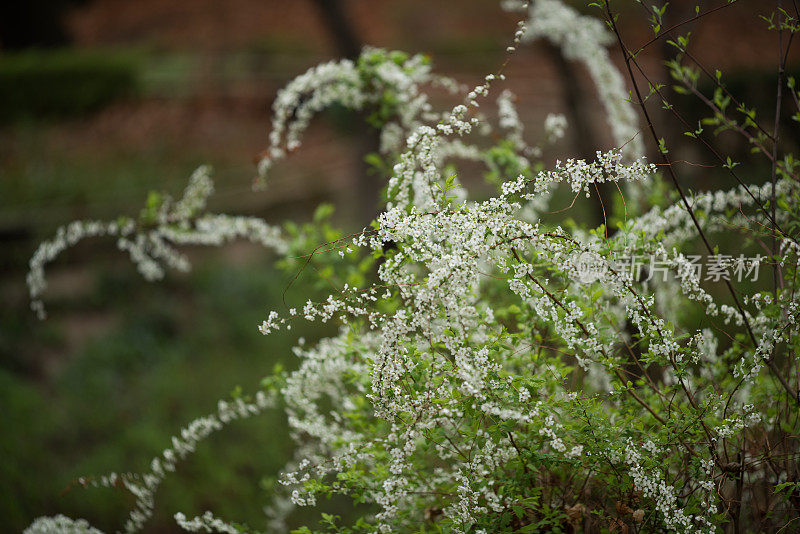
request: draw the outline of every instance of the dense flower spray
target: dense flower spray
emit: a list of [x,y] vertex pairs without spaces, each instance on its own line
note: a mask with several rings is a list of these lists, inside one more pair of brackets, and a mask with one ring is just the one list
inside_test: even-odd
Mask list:
[[[381,159],[390,170],[385,208],[370,227],[313,253],[366,270],[371,281],[358,288],[345,283],[322,302],[309,301],[300,309],[270,311],[258,329],[267,336],[298,321],[337,322],[339,333],[312,346],[297,345],[298,369],[272,377],[254,398],[220,405],[218,413],[192,422],[146,473],[103,476],[97,484],[123,484],[137,499],[124,531],[139,531],[152,513],[157,486],[198,441],[233,418],[255,415],[281,396],[297,450],[268,509],[271,529],[281,531],[291,508],[315,506],[323,495],[340,494],[372,506],[362,519],[342,532],[406,532],[429,527],[454,532],[538,532],[586,528],[648,532],[712,532],[729,519],[735,499],[757,505],[763,488],[779,488],[792,498],[798,465],[797,421],[774,409],[776,399],[797,409],[797,294],[794,279],[799,252],[796,237],[798,181],[784,174],[766,185],[745,185],[691,196],[692,212],[675,195],[639,214],[632,209],[614,232],[547,223],[543,217],[556,187],[590,196],[596,183],[609,183],[644,190],[657,179],[658,169],[644,158],[644,141],[623,78],[609,58],[610,32],[600,20],[582,15],[557,0],[537,0],[531,3],[506,3],[526,13],[507,52],[534,38],[548,38],[569,58],[583,62],[595,83],[617,148],[597,152],[594,162],[570,158],[546,170],[539,162],[542,146],[563,136],[568,126],[561,115],[549,115],[542,126],[540,145],[528,144],[511,92],[498,92],[496,116],[478,112],[505,77],[500,69],[470,91],[433,74],[425,57],[367,48],[358,60],[323,64],[294,79],[276,98],[270,145],[258,167],[265,184],[271,167],[301,146],[302,134],[314,115],[334,103],[369,113],[370,125],[381,131]],[[201,213],[212,186],[204,168],[193,177],[181,202],[157,201],[147,220],[69,225],[35,254],[29,279],[36,310],[44,284],[42,266],[67,246],[86,236],[115,235],[148,279],[159,277],[162,264],[183,269],[187,264],[168,243],[220,244],[236,236],[256,241],[287,257],[297,244],[279,230],[254,220]],[[780,246],[784,285],[769,290],[741,289],[742,298],[731,302],[709,287],[691,256],[697,240],[733,227],[756,240],[771,225]],[[495,194],[472,199],[457,169],[460,161],[480,162]],[[209,513],[193,518],[176,513],[177,525],[193,532],[239,532],[240,528]],[[87,523],[61,517],[37,519],[28,532],[97,532]],[[424,87],[443,86],[464,98],[450,109],[434,111]],[[787,432],[778,457],[752,452],[778,428]],[[717,282],[737,268],[733,256],[716,261]],[[766,223],[763,200],[771,195],[782,203]],[[789,368],[790,379],[776,380],[775,366]],[[701,325],[690,318],[699,312],[709,319]],[[775,504],[788,521],[795,512]],[[748,489],[735,489],[746,476]]]

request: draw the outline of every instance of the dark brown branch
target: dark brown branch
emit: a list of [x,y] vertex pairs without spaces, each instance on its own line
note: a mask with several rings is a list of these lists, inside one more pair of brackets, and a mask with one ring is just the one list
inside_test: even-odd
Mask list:
[[[655,142],[659,144],[659,138],[646,107],[630,63],[636,61],[625,46],[610,7],[610,0],[604,0],[609,24],[616,37],[625,60],[626,68],[639,104],[645,118],[649,130]],[[683,189],[678,180],[668,155],[663,150],[659,150],[660,154],[666,165],[667,171],[706,249],[710,254],[714,254],[714,250],[705,234]],[[746,314],[730,281],[725,279],[725,284],[730,293],[753,345],[756,349],[759,345]],[[794,391],[778,369],[772,358],[764,358],[765,362],[773,373],[796,404],[800,404],[800,394]]]

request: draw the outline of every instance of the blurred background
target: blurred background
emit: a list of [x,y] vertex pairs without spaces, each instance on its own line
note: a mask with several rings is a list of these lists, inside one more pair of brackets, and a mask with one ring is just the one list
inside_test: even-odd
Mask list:
[[[267,146],[271,103],[279,87],[318,62],[357,54],[363,44],[430,54],[436,71],[473,85],[501,64],[517,20],[489,0],[226,0],[165,1],[161,0],[31,0],[0,5],[0,299],[0,515],[5,531],[20,531],[37,516],[59,513],[86,518],[102,529],[118,529],[133,499],[122,491],[76,488],[77,476],[143,469],[185,422],[215,410],[216,401],[238,387],[251,392],[276,363],[295,366],[289,349],[300,335],[310,341],[331,331],[311,328],[263,337],[255,329],[269,309],[278,309],[291,275],[273,268],[273,256],[246,243],[190,252],[195,267],[191,274],[169,273],[163,283],[148,285],[110,239],[85,242],[62,256],[47,270],[50,286],[43,297],[51,318],[39,323],[29,310],[24,277],[37,244],[71,220],[137,215],[151,189],[179,195],[193,169],[206,162],[214,166],[217,191],[211,202],[211,211],[262,216],[275,224],[287,219],[307,222],[321,201],[336,204],[335,222],[347,230],[361,227],[377,204],[359,192],[365,157],[375,139],[358,117],[338,110],[315,120],[300,153],[277,166],[266,192],[251,193],[255,157]],[[224,518],[263,528],[262,506],[269,497],[271,482],[291,453],[283,416],[276,411],[232,426],[202,445],[159,490],[157,514],[148,531],[175,532],[171,513],[181,511],[190,516],[211,508]],[[555,48],[543,43],[521,49],[506,70],[531,142],[536,142],[546,113],[565,112],[571,127],[566,138],[544,157],[586,156],[611,143],[590,81],[581,67],[563,61]],[[755,16],[759,2],[743,2],[692,25],[696,54],[713,69],[720,68],[750,104],[768,110],[773,97],[775,38]],[[621,25],[630,43],[642,44],[651,37],[639,8],[626,6]],[[678,158],[703,163],[706,156],[682,141],[678,127],[664,123]],[[680,175],[693,190],[715,184],[715,172],[686,166]],[[642,59],[656,79],[665,80],[665,46],[652,46]],[[287,294],[287,301],[301,303],[323,289],[298,283]],[[668,12],[673,22],[693,15],[694,2],[676,1]],[[297,513],[291,521],[316,524],[316,516]],[[732,138],[726,148],[746,154],[748,147]],[[326,510],[342,512],[341,503],[331,502]],[[576,217],[593,218],[593,208]]]

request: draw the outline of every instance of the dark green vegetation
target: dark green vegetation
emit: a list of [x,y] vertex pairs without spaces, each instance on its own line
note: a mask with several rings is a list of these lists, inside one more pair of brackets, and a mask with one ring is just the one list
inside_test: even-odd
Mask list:
[[0,55],[0,121],[16,120],[30,118],[73,116],[96,110],[120,98],[134,95],[137,89],[138,62],[135,55],[126,53],[78,52],[64,50],[55,52],[35,50],[10,54]]
[[[317,201],[268,209],[269,194],[248,205],[229,207],[231,202],[248,201],[249,165],[234,166],[231,159],[241,156],[208,152],[204,157],[186,147],[179,136],[158,135],[128,146],[124,136],[111,138],[84,132],[70,138],[63,132],[83,129],[92,116],[60,123],[25,122],[6,126],[0,133],[0,238],[0,296],[0,413],[4,429],[0,436],[0,513],[5,531],[20,532],[38,515],[60,513],[89,518],[100,528],[116,531],[133,500],[127,492],[81,487],[77,479],[121,470],[140,471],[169,444],[169,438],[193,419],[215,411],[217,400],[253,391],[277,364],[291,369],[296,363],[290,349],[300,335],[311,341],[331,331],[324,328],[297,329],[265,338],[256,329],[269,309],[282,309],[282,293],[296,271],[274,269],[274,256],[255,246],[237,244],[217,250],[188,250],[196,268],[189,274],[169,273],[166,280],[156,285],[146,283],[111,239],[88,242],[66,253],[47,272],[53,275],[47,296],[50,318],[40,323],[29,310],[24,281],[27,262],[39,242],[52,234],[57,226],[76,218],[113,218],[120,214],[138,215],[150,190],[160,190],[178,196],[195,165],[208,160],[218,167],[215,210],[237,212],[261,210],[259,214],[282,220],[290,209],[298,220],[308,217]],[[281,408],[252,419],[233,423],[226,431],[204,442],[159,491],[159,511],[147,530],[155,532],[175,531],[173,511],[197,514],[210,509],[262,529],[270,482],[290,457],[292,448]],[[300,278],[285,297],[295,307],[319,291]]]
[[[76,478],[120,469],[142,470],[167,445],[169,437],[193,418],[215,411],[215,399],[228,398],[234,385],[251,392],[276,364],[293,365],[290,347],[293,340],[283,334],[271,337],[268,344],[255,328],[268,306],[279,306],[284,274],[270,270],[268,257],[239,267],[218,260],[189,276],[156,287],[145,284],[124,260],[93,274],[92,295],[78,310],[63,304],[53,308],[54,320],[36,325],[18,309],[3,309],[2,357],[4,365],[0,373],[0,404],[8,414],[0,441],[0,452],[3,456],[0,491],[0,510],[6,527],[17,532],[42,513],[68,513],[73,516],[96,518],[97,527],[114,530],[131,501],[126,492],[81,488]],[[277,409],[253,419],[232,424],[229,430],[202,444],[197,451],[162,488],[160,509],[201,512],[209,508],[260,526],[263,519],[262,506],[267,494],[263,483],[289,459],[291,451],[283,414]],[[74,355],[63,351],[74,328],[97,330]],[[31,362],[14,361],[21,353],[50,353],[43,370],[29,369]],[[157,532],[174,521],[158,513],[151,527]],[[29,368],[19,374],[6,367]],[[47,373],[47,377],[29,376],[35,372]],[[316,332],[304,332],[311,340]],[[29,346],[35,336],[38,347]]]

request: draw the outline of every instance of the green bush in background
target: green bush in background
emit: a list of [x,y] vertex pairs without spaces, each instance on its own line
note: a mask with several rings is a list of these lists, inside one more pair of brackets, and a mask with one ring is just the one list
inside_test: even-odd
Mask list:
[[74,116],[97,110],[115,100],[133,95],[138,91],[138,73],[141,61],[132,53],[62,50],[54,51],[34,50],[0,56],[0,121],[5,122],[22,119],[39,118],[54,118]]

